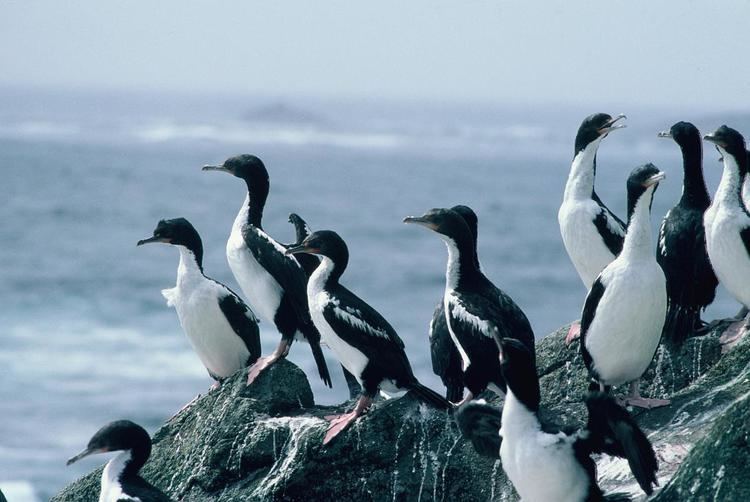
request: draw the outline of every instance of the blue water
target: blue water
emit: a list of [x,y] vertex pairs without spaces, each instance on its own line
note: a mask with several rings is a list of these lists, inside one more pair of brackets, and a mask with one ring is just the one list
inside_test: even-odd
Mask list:
[[[299,212],[313,228],[337,230],[348,243],[352,259],[343,281],[385,315],[401,335],[419,379],[438,389],[441,385],[431,371],[425,333],[435,304],[442,294],[446,250],[435,234],[401,224],[402,217],[434,207],[466,203],[478,212],[480,258],[486,273],[526,311],[538,337],[577,317],[586,293],[562,247],[556,216],[572,153],[572,140],[581,118],[595,110],[566,107],[532,109],[427,104],[162,95],[0,90],[0,243],[0,377],[0,487],[21,482],[43,499],[105,460],[95,458],[66,468],[64,460],[84,447],[91,434],[108,420],[128,417],[153,430],[211,382],[181,331],[174,311],[167,307],[159,291],[174,284],[178,255],[168,246],[135,247],[136,240],[149,236],[159,218],[184,216],[194,224],[204,239],[206,273],[238,290],[225,261],[224,248],[231,224],[244,196],[243,182],[222,173],[202,173],[200,167],[238,153],[256,153],[268,164],[272,190],[265,214],[265,229],[282,241],[294,240],[287,213]],[[749,127],[747,117],[724,117],[701,113],[686,117],[668,110],[612,110],[629,112],[628,128],[606,139],[599,154],[598,192],[614,211],[624,216],[626,175],[636,165],[650,160],[669,173],[654,201],[654,227],[679,196],[681,176],[679,151],[674,144],[654,136],[678,119],[691,118],[706,131],[732,118]],[[289,358],[307,370],[318,403],[342,401],[347,393],[339,371],[334,369],[334,390],[321,386],[306,345],[294,345]],[[738,306],[722,291],[707,317],[733,315]],[[716,188],[721,169],[712,150],[706,154],[706,173],[711,190]],[[264,352],[270,352],[279,339],[265,322],[262,326]]]

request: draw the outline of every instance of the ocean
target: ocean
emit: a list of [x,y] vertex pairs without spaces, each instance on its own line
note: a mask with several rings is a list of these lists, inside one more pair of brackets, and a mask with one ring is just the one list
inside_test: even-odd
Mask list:
[[[486,274],[525,310],[538,338],[578,317],[586,292],[563,249],[556,217],[571,159],[576,128],[586,115],[600,111],[629,114],[628,127],[607,137],[600,150],[596,191],[618,215],[625,217],[625,180],[632,167],[651,161],[668,173],[653,203],[654,237],[660,219],[679,197],[682,177],[680,151],[673,142],[657,139],[656,134],[678,120],[693,120],[705,133],[723,123],[750,131],[749,115],[672,110],[600,110],[568,105],[504,106],[341,99],[181,95],[159,93],[59,91],[1,89],[0,94],[0,243],[0,485],[10,500],[46,500],[66,484],[107,460],[96,456],[66,468],[65,460],[82,449],[96,429],[112,419],[130,418],[153,432],[183,405],[212,384],[182,332],[175,311],[167,306],[159,291],[174,285],[179,253],[168,246],[135,247],[137,240],[150,236],[159,218],[183,216],[191,221],[204,239],[206,274],[239,291],[224,258],[225,241],[245,194],[243,182],[226,174],[201,172],[201,166],[240,153],[253,153],[264,159],[270,173],[271,189],[264,218],[265,229],[283,243],[295,240],[287,215],[297,211],[315,229],[334,229],[347,241],[352,259],[342,281],[380,311],[400,333],[418,379],[442,392],[438,378],[432,374],[427,339],[428,323],[443,291],[446,250],[436,235],[401,223],[404,216],[461,203],[473,207],[479,218],[479,256]],[[348,395],[337,363],[327,354],[334,380],[333,390],[321,386],[308,347],[295,343],[288,358],[306,370],[318,403],[339,403]],[[705,318],[732,316],[739,307],[722,289]],[[705,171],[710,190],[715,190],[722,170],[713,149],[705,151]],[[261,323],[264,354],[275,348],[279,337],[267,323]]]

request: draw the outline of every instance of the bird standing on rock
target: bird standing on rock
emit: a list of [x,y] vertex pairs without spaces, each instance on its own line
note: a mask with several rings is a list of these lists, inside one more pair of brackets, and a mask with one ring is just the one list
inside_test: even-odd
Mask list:
[[411,390],[421,400],[439,409],[451,409],[450,403],[435,392],[418,382],[414,375],[404,349],[404,345],[394,329],[376,310],[338,282],[347,266],[349,257],[348,248],[339,235],[332,231],[314,231],[301,245],[287,250],[289,254],[305,253],[318,255],[322,261],[308,281],[307,294],[312,318],[324,341],[345,368],[357,379],[363,390],[353,412],[328,418],[332,421],[324,440],[324,445],[330,441],[369,408],[378,390],[392,396]]
[[474,237],[465,219],[451,209],[440,208],[431,210],[420,217],[406,217],[403,222],[423,226],[437,233],[445,241],[448,251],[444,305],[447,325],[452,339],[461,356],[463,367],[463,380],[468,392],[458,405],[469,401],[488,388],[500,396],[504,393],[505,383],[500,372],[497,348],[492,338],[497,332],[502,336],[513,336],[520,339],[534,355],[534,335],[527,317],[509,296],[495,286],[479,269]]
[[235,219],[226,248],[227,259],[234,275],[254,311],[276,327],[283,338],[271,356],[261,358],[251,367],[248,377],[248,385],[266,368],[281,358],[286,357],[294,340],[299,337],[309,343],[321,378],[327,386],[331,387],[331,380],[320,344],[320,335],[310,319],[305,290],[307,280],[304,270],[293,256],[285,255],[286,249],[262,229],[262,216],[269,189],[269,177],[265,165],[258,157],[251,155],[239,155],[228,159],[220,166],[204,166],[203,171],[219,171],[228,173],[243,180],[247,187],[247,196]]
[[662,222],[659,232],[657,261],[663,270],[667,281],[668,311],[664,331],[664,341],[677,346],[701,326],[700,314],[714,299],[718,282],[707,253],[703,217],[711,202],[704,179],[702,167],[702,141],[699,131],[692,123],[678,122],[667,131],[659,133],[658,137],[674,139],[682,151],[684,175],[682,195],[677,205],[670,209]]
[[652,360],[660,340],[665,320],[667,305],[666,283],[663,271],[657,263],[653,251],[650,222],[650,211],[654,193],[660,181],[666,176],[650,163],[632,170],[627,182],[628,202],[628,225],[622,253],[604,269],[594,283],[585,301],[581,318],[580,348],[584,362],[593,380],[599,384],[602,391],[631,381],[630,393],[625,399],[625,404],[643,407],[663,406],[669,404],[669,400],[641,398],[639,390],[640,378]]
[[248,306],[226,286],[205,276],[202,268],[203,250],[201,238],[193,226],[184,217],[159,221],[151,237],[138,242],[138,246],[150,243],[165,243],[178,247],[180,254],[176,287],[161,291],[170,306],[175,307],[181,324],[189,340],[211,377],[215,380],[214,387],[218,387],[223,380],[242,368],[255,362],[260,355],[261,349],[257,319]]
[[109,423],[96,432],[89,442],[87,448],[67,461],[67,466],[91,454],[122,451],[107,463],[102,473],[101,482],[100,502],[118,502],[129,501],[152,502],[171,502],[170,498],[158,489],[140,477],[138,473],[150,456],[152,445],[148,433],[140,426],[128,420],[120,420]]
[[[597,165],[597,152],[602,140],[610,133],[626,126],[618,123],[625,115],[614,117],[604,113],[596,113],[584,119],[578,130],[575,140],[574,156],[565,188],[563,200],[558,213],[558,220],[563,241],[566,250],[585,287],[590,290],[598,275],[622,250],[625,231],[625,225],[601,200],[596,193],[594,185]],[[566,338],[566,344],[570,343],[579,336],[581,326],[577,323],[573,323]]]

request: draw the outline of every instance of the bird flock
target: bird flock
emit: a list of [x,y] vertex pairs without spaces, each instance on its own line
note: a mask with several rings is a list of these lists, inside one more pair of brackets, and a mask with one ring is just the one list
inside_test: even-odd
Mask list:
[[[586,425],[573,432],[553,431],[540,417],[540,391],[532,326],[521,308],[483,273],[477,253],[478,217],[468,206],[430,209],[420,216],[405,217],[404,223],[425,227],[444,241],[448,253],[444,294],[435,309],[428,331],[433,368],[446,387],[445,397],[420,383],[415,376],[398,333],[381,314],[341,283],[349,258],[348,246],[335,231],[312,231],[298,214],[290,214],[297,241],[282,245],[263,229],[263,212],[271,185],[265,163],[254,155],[239,155],[202,170],[229,174],[244,183],[247,192],[226,244],[226,258],[245,299],[203,272],[203,244],[197,230],[184,218],[159,220],[152,235],[136,244],[163,243],[177,247],[180,257],[175,287],[161,291],[169,306],[174,307],[186,336],[217,388],[225,379],[246,367],[248,386],[277,361],[287,356],[295,340],[308,342],[321,380],[330,388],[331,378],[322,347],[327,347],[340,364],[356,406],[348,413],[331,417],[322,444],[328,444],[371,407],[376,396],[396,397],[409,392],[428,406],[454,413],[460,428],[479,452],[499,455],[506,474],[524,501],[593,501],[605,498],[597,483],[593,454],[605,453],[627,459],[634,477],[647,495],[657,483],[657,460],[650,442],[626,410],[626,406],[652,407],[669,405],[669,400],[640,396],[639,382],[661,342],[675,347],[707,329],[699,314],[712,302],[719,282],[744,306],[731,330],[736,338],[748,329],[750,298],[750,181],[744,137],[726,125],[703,137],[689,122],[679,122],[657,136],[674,140],[682,151],[684,172],[682,197],[663,219],[655,248],[651,234],[651,206],[655,191],[666,175],[650,163],[635,168],[627,178],[627,219],[619,219],[595,192],[597,150],[609,134],[624,127],[625,116],[597,113],[584,119],[576,134],[574,155],[558,215],[563,244],[587,291],[579,322],[572,325],[564,343],[577,341],[591,380],[585,403],[589,413]],[[170,499],[137,475],[152,450],[147,431],[128,420],[107,423],[68,464],[94,453],[121,451],[103,470],[100,501]],[[712,143],[721,155],[724,171],[712,202],[702,175],[702,141]],[[271,355],[261,356],[259,320],[275,327],[281,338]],[[505,398],[501,409],[474,399],[486,390]],[[612,388],[630,383],[625,397],[612,396]]]

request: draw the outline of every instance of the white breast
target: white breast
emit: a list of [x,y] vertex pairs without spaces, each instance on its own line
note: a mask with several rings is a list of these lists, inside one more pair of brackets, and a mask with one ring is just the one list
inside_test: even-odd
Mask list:
[[131,452],[128,450],[120,453],[107,463],[102,473],[99,502],[116,502],[124,500],[141,502],[140,498],[128,496],[123,491],[120,483],[119,478],[125,466],[131,459]]
[[601,274],[605,290],[585,337],[586,348],[592,356],[595,370],[603,382],[608,385],[619,385],[639,378],[650,364],[660,340],[666,313],[666,283],[662,270],[653,259],[629,263],[620,256]]
[[740,229],[750,225],[750,218],[738,208],[729,208],[725,205],[712,204],[706,212],[704,218],[706,233],[706,242],[709,258],[716,274],[723,286],[739,301],[746,306],[750,306],[750,257],[739,233]]
[[542,501],[569,502],[583,502],[588,492],[589,480],[583,468],[575,459],[572,449],[572,439],[562,434],[553,435],[542,432],[536,419],[508,392],[504,406],[500,433],[503,439],[500,450],[500,454],[503,468],[522,500],[529,502]]
[[558,220],[564,245],[571,260],[586,288],[590,289],[593,283],[601,272],[615,257],[606,246],[594,223],[596,216],[601,209],[596,202],[591,199],[570,199],[563,201],[558,213]]

